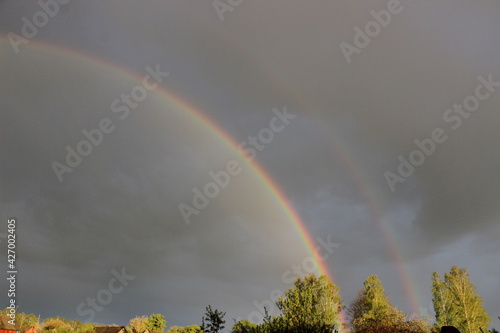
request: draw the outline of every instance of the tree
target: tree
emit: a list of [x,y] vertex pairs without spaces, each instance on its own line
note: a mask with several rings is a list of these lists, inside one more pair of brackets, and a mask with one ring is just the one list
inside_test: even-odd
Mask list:
[[252,333],[256,331],[259,325],[256,324],[249,321],[245,319],[235,323],[232,328],[232,333]]
[[166,326],[167,321],[165,320],[163,315],[159,314],[151,314],[147,320],[145,324],[146,329],[157,332],[163,333],[164,330]]
[[364,289],[360,290],[357,296],[351,304],[348,310],[348,314],[350,319],[350,326],[354,332],[374,332],[386,330],[387,326],[395,322],[402,322],[404,315],[391,305],[387,296],[385,295],[382,283],[376,275],[372,275],[365,280],[364,285]]
[[16,312],[16,323],[18,327],[23,327],[27,326],[30,327],[32,326],[39,330],[40,327],[39,318],[40,320],[40,318],[33,314],[28,314],[24,313]]
[[138,316],[134,318],[129,321],[129,327],[133,333],[142,333],[146,330],[148,330],[163,333],[166,326],[167,321],[165,320],[163,315],[159,314],[151,314],[149,317],[144,315],[142,316]]
[[317,277],[313,274],[302,278],[297,278],[292,288],[286,291],[284,297],[280,297],[276,303],[277,307],[282,313],[278,316],[270,317],[266,308],[265,310],[266,314],[263,323],[259,325],[251,323],[247,320],[242,320],[234,324],[232,333],[331,333],[340,326],[340,316],[339,314],[343,307],[343,302],[339,293],[339,288],[324,276]]
[[284,297],[280,297],[276,303],[277,307],[282,312],[281,319],[275,319],[275,326],[279,323],[286,326],[290,329],[293,328],[304,332],[314,328],[320,331],[325,327],[329,327],[330,332],[335,327],[340,326],[340,312],[343,307],[343,302],[339,292],[339,288],[324,275],[317,277],[313,274],[302,278],[296,278],[293,288],[286,291]]
[[191,326],[184,327],[174,326],[170,327],[170,328],[167,333],[203,333],[200,326],[196,325],[189,325]]
[[450,326],[457,321],[455,317],[456,312],[451,310],[451,304],[450,299],[449,290],[446,285],[442,280],[437,272],[433,272],[432,277],[432,282],[433,304],[435,313],[436,321],[438,324],[438,326]]
[[72,328],[66,319],[59,317],[54,317],[52,318],[46,318],[43,322],[41,326],[42,326],[42,330],[46,332],[57,333],[68,333],[72,332]]
[[77,333],[93,333],[95,329],[96,325],[91,323],[82,323],[81,325],[74,329],[74,332]]
[[433,274],[433,300],[436,313],[436,320],[440,326],[454,326],[464,333],[487,332],[487,328],[491,321],[489,316],[482,305],[482,298],[478,296],[475,286],[471,281],[466,269],[452,266],[450,272],[444,274],[444,282],[435,271]]
[[208,333],[217,333],[225,328],[225,322],[226,322],[223,318],[225,315],[225,311],[224,313],[216,309],[213,311],[210,304],[206,308],[206,312],[204,317],[202,317],[202,323],[201,328],[203,332]]
[[129,322],[129,326],[131,330],[135,333],[143,333],[147,328],[148,317],[146,316],[138,316],[134,318],[132,318]]
[[72,321],[68,321],[68,326],[69,324],[71,328],[71,332],[76,333],[90,333],[94,332],[95,326],[97,325],[90,323],[85,324],[78,320],[70,320]]
[[352,332],[359,333],[398,333],[402,332],[409,333],[423,333],[428,331],[429,327],[425,320],[414,318],[408,321],[406,316],[395,307],[391,303],[384,291],[381,280],[375,275],[372,275],[365,280],[364,287],[353,301],[348,309],[349,322]]

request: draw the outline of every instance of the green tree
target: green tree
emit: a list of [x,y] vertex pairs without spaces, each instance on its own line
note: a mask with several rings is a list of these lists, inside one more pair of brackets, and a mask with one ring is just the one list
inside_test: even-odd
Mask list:
[[[15,318],[16,326],[19,327],[34,327],[38,330],[41,326],[40,323],[40,317],[33,314],[27,314],[22,312],[18,312],[18,310],[16,307],[15,312]],[[1,316],[2,315],[6,315],[10,314],[10,309],[8,308],[4,308],[6,309],[0,311]]]
[[50,318],[46,318],[43,322],[41,326],[42,326],[42,330],[47,333],[69,333],[73,331],[71,326],[68,321],[64,318],[55,316],[57,317]]
[[474,285],[471,281],[466,269],[452,266],[450,272],[444,274],[444,281],[442,281],[437,273],[433,273],[433,300],[436,313],[436,320],[440,326],[451,325],[457,327],[461,332],[466,333],[487,332],[487,328],[491,321],[489,316],[483,306],[481,297],[477,295],[476,289]]
[[167,321],[165,320],[163,315],[159,314],[151,314],[147,320],[145,324],[146,329],[157,332],[163,333],[164,330],[166,326]]
[[202,319],[202,323],[201,328],[203,332],[208,333],[217,333],[225,328],[225,319],[224,321],[225,312],[222,312],[216,309],[213,311],[210,304],[206,308],[205,316]]
[[321,331],[323,327],[329,327],[330,332],[335,327],[340,326],[340,312],[343,307],[343,302],[339,292],[339,288],[324,275],[317,277],[313,274],[303,277],[303,279],[297,277],[292,288],[286,291],[284,297],[280,297],[276,303],[277,307],[282,313],[281,318],[274,318],[273,326],[284,326],[290,329],[293,328],[303,331],[315,328]]
[[455,311],[451,311],[451,303],[450,299],[449,290],[446,285],[437,272],[433,272],[432,277],[432,290],[433,298],[432,300],[435,313],[436,322],[438,323],[438,326],[451,326],[456,320],[454,319]]
[[384,291],[381,280],[376,275],[372,275],[365,280],[363,289],[359,292],[357,296],[351,304],[348,310],[348,314],[350,319],[350,326],[353,332],[373,332],[385,330],[386,326],[403,320],[404,315],[392,306]]
[[257,331],[259,325],[256,324],[249,321],[245,319],[235,323],[232,328],[232,333],[253,333]]
[[70,327],[71,327],[71,331],[74,333],[92,333],[97,325],[90,323],[85,324],[78,320],[72,320],[67,322]]
[[170,327],[170,328],[167,333],[203,333],[200,326],[196,325],[191,325],[189,326],[184,327],[174,326]]
[[357,333],[423,333],[429,331],[429,326],[426,321],[418,318],[407,320],[407,316],[392,305],[384,290],[382,283],[377,275],[372,275],[365,280],[364,287],[353,301],[348,309],[349,323],[352,332]]
[[129,322],[129,327],[132,331],[134,333],[143,333],[147,328],[147,323],[149,318],[146,316],[139,316],[132,318]]
[[95,324],[91,323],[82,323],[79,327],[74,330],[75,333],[93,333],[96,326]]
[[39,330],[40,326],[40,321],[39,323],[40,318],[37,316],[33,314],[19,313],[20,312],[16,313],[16,324],[20,327],[26,327],[26,326],[30,327],[32,326]]

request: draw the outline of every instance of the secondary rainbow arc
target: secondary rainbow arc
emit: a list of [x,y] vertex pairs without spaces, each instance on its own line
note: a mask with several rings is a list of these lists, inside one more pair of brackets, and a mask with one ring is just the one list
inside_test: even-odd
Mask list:
[[[370,212],[373,219],[377,224],[387,245],[393,260],[396,265],[397,271],[409,303],[414,313],[419,314],[419,309],[418,294],[417,289],[405,264],[402,247],[398,243],[397,238],[384,215],[381,208],[383,205],[376,201],[377,196],[371,187],[366,185],[367,176],[364,180],[362,169],[356,166],[363,164],[354,162],[355,158],[352,154],[347,153],[338,142],[342,142],[335,135],[334,131],[326,127],[325,123],[320,121],[317,125],[323,130],[322,133],[328,133],[328,138],[332,148],[339,160],[351,177],[359,191]],[[300,110],[307,110],[321,120],[321,116],[316,114],[313,109],[306,107],[309,105],[302,97],[286,80],[282,80],[273,67],[256,58],[252,51],[245,48],[243,45],[233,41],[233,45],[237,45],[241,50],[240,55],[246,55],[269,75],[277,87],[285,87],[284,91],[291,95]]]

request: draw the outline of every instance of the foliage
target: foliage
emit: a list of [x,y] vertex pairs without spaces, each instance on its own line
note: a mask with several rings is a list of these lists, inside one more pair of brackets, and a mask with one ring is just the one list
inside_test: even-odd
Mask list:
[[151,314],[148,319],[145,325],[147,330],[163,333],[164,330],[166,326],[167,321],[165,320],[163,315],[159,314]]
[[[35,327],[36,330],[40,329],[40,326],[39,317],[33,314],[28,314],[16,311],[15,317],[16,319],[16,325],[19,327]],[[10,309],[8,308],[3,309],[5,310],[0,311],[0,314],[6,315],[10,313]]]
[[334,327],[340,324],[340,319],[339,314],[343,307],[343,302],[339,292],[339,288],[324,275],[317,277],[313,274],[302,278],[297,278],[292,288],[286,291],[284,297],[280,297],[276,304],[282,313],[281,319],[272,321],[270,326],[276,326],[283,327],[287,329],[297,329],[302,331],[313,328],[317,330],[321,330],[325,327]]
[[451,303],[449,300],[449,291],[445,284],[442,280],[437,272],[433,272],[432,277],[432,290],[433,298],[432,300],[434,308],[436,320],[438,326],[450,326],[453,322],[457,322],[454,316],[456,313],[450,309]]
[[169,329],[167,333],[201,333],[203,332],[200,326],[196,325],[192,325],[184,327],[174,326],[173,326]]
[[67,323],[70,327],[70,332],[77,333],[91,333],[93,332],[96,325],[91,323],[85,323],[85,324],[78,320],[65,321],[67,320],[63,318],[61,318],[62,320],[67,322]]
[[429,331],[429,326],[424,319],[415,318],[407,321],[407,317],[395,307],[393,307],[389,299],[386,295],[381,281],[376,275],[372,275],[365,280],[364,287],[353,301],[348,309],[349,322],[352,332],[359,333],[424,333]]
[[[40,317],[33,314],[28,314],[20,312],[16,312],[16,326],[21,327],[34,327],[38,331],[42,331],[46,333],[92,333],[97,325],[90,323],[83,323],[78,320],[72,320],[70,321],[60,316],[46,318],[41,324],[40,321]],[[11,311],[7,308],[0,312],[0,314],[7,314]]]
[[351,304],[348,310],[348,314],[350,319],[350,325],[354,333],[355,332],[369,332],[381,329],[385,329],[386,326],[395,322],[400,322],[404,319],[404,315],[391,305],[387,296],[385,295],[382,283],[376,275],[372,275],[365,280],[363,289],[359,292],[357,296]]
[[55,333],[68,333],[72,332],[72,328],[68,321],[66,319],[59,317],[55,317],[51,318],[46,318],[43,322],[41,326],[43,331]]
[[166,326],[167,321],[165,320],[163,315],[159,314],[151,314],[149,317],[144,315],[142,316],[138,316],[134,318],[129,321],[129,329],[131,329],[133,333],[142,333],[146,330],[158,332],[162,333]]
[[232,333],[252,333],[257,332],[259,325],[256,324],[249,321],[245,319],[235,323],[232,328]]
[[[383,288],[382,283],[376,275],[371,276],[366,279],[361,290],[348,308],[349,324],[352,333],[440,333],[441,326],[455,326],[463,333],[499,333],[496,329],[486,329],[491,320],[486,312],[465,268],[454,267],[441,278],[437,272],[432,274],[432,286],[433,302],[437,323],[431,326],[427,321],[419,318],[409,318],[392,305]],[[328,333],[337,332],[341,324],[340,313],[344,308],[338,287],[325,276],[317,277],[312,274],[302,278],[297,278],[293,286],[275,303],[281,314],[272,317],[266,312],[263,324],[257,324],[244,320],[234,323],[231,333]],[[41,333],[93,333],[96,325],[75,320],[70,321],[61,317],[46,318],[42,323],[36,315],[16,312],[16,324],[20,327],[33,326]],[[174,326],[165,333],[217,333],[225,329],[224,313],[208,305],[202,320],[202,326],[193,325],[184,327]],[[163,333],[167,323],[162,314],[152,314],[148,316],[139,316],[130,320],[126,333],[143,333],[147,330]],[[5,308],[0,314],[9,314],[11,309]]]
[[471,281],[466,269],[452,266],[451,271],[444,274],[444,281],[442,281],[437,273],[433,273],[433,287],[432,285],[434,307],[436,312],[436,320],[439,326],[455,326],[463,333],[487,332],[487,327],[491,321],[482,304],[482,298],[478,296],[474,285]]
[[277,307],[281,311],[281,315],[272,317],[269,316],[266,308],[266,315],[263,323],[259,325],[251,323],[247,320],[241,320],[233,325],[232,333],[332,333],[340,324],[340,316],[339,314],[343,307],[343,303],[339,293],[339,288],[324,276],[317,277],[313,274],[302,278],[297,278],[292,288],[286,291],[284,297],[280,297],[276,303]]
[[216,309],[213,311],[210,305],[206,307],[205,315],[202,319],[202,323],[201,328],[203,332],[208,333],[217,333],[225,328],[225,322],[226,322],[223,318],[225,315],[225,311],[224,313]]
[[129,326],[131,330],[135,333],[140,333],[144,332],[147,328],[148,317],[146,316],[139,316],[132,318],[129,322]]
[[300,326],[296,326],[289,322],[287,322],[282,316],[272,317],[272,320],[261,325],[259,328],[260,329],[249,333],[328,333],[337,332],[337,326],[332,324],[320,323],[320,322],[309,324],[304,324]]
[[94,332],[96,325],[92,323],[82,323],[79,326],[74,328],[74,333],[90,333]]

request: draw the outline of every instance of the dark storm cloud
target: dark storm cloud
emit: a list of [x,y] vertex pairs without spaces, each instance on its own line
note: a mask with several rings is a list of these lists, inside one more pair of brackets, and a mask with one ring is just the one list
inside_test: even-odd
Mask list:
[[[159,106],[157,98],[152,95],[127,119],[122,122],[110,110],[111,101],[122,92],[130,91],[133,82],[125,79],[117,86],[113,71],[91,71],[83,64],[65,60],[52,53],[50,57],[37,59],[28,48],[24,54],[10,59],[12,67],[4,71],[14,77],[8,87],[9,97],[16,112],[7,113],[2,148],[12,161],[4,169],[2,181],[5,198],[5,211],[16,211],[24,222],[18,231],[22,236],[19,246],[19,256],[27,267],[25,275],[41,277],[32,284],[54,282],[47,288],[55,298],[65,298],[70,305],[54,306],[45,315],[63,314],[74,318],[76,305],[94,295],[106,285],[112,270],[123,267],[138,279],[124,291],[130,298],[141,289],[145,304],[139,302],[136,311],[157,311],[151,298],[158,298],[158,289],[172,301],[170,305],[185,302],[176,284],[194,274],[201,280],[215,280],[214,292],[219,293],[223,285],[246,280],[248,285],[262,282],[259,271],[268,277],[272,262],[274,269],[272,275],[278,282],[285,265],[291,265],[295,253],[301,253],[300,246],[286,254],[281,247],[287,244],[287,230],[276,235],[276,230],[287,226],[266,195],[257,200],[250,200],[261,190],[258,185],[247,184],[254,176],[248,172],[233,181],[245,190],[230,189],[208,208],[189,227],[184,224],[177,208],[178,202],[191,200],[193,187],[203,187],[209,171],[218,170],[231,156],[218,140],[210,139],[201,124],[186,124],[176,118],[180,111]],[[101,143],[70,173],[63,173],[63,181],[59,182],[51,166],[54,160],[64,164],[68,145],[74,151],[83,138],[81,130],[92,130],[105,117],[113,118],[115,128],[112,134],[104,135]],[[130,318],[120,312],[125,311],[120,304],[115,304],[96,320],[125,320]],[[187,321],[190,314],[179,314],[177,321]],[[21,202],[20,207],[8,206],[8,202]],[[33,136],[19,136],[20,131],[30,132]],[[29,81],[15,79],[32,75]],[[195,285],[203,286],[208,283],[193,281]],[[34,292],[35,297],[45,297],[41,292]],[[37,92],[23,99],[27,91]],[[241,229],[245,223],[258,224]],[[65,65],[72,69],[60,72]],[[168,142],[179,142],[174,147]],[[257,278],[249,280],[253,273]]]

